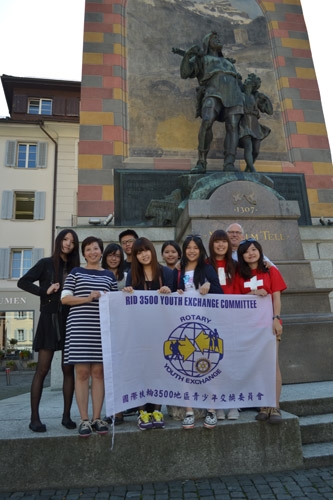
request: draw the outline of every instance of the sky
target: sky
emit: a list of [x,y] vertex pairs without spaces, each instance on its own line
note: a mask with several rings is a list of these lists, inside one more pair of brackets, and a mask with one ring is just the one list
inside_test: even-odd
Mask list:
[[[0,0],[0,75],[4,74],[19,77],[29,77],[81,81],[82,64],[83,26],[85,0],[13,0]],[[326,71],[330,66],[330,54],[332,22],[331,10],[332,0],[301,0],[305,20],[307,27],[322,103],[331,149],[333,153],[333,107],[330,101],[330,82],[331,70]],[[8,111],[1,84],[0,87],[0,116],[8,116]]]

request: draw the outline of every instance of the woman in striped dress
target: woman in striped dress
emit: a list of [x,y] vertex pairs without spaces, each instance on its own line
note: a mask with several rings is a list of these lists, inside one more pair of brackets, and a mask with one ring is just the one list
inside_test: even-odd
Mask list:
[[[70,306],[66,329],[65,354],[65,364],[75,364],[75,395],[81,418],[78,434],[82,437],[87,437],[91,435],[93,430],[100,434],[108,433],[108,425],[100,418],[104,397],[104,380],[101,335],[99,312],[99,298],[103,292],[117,291],[117,282],[112,272],[101,268],[101,261],[103,250],[103,242],[98,238],[90,236],[83,241],[81,247],[83,255],[87,263],[85,267],[75,267],[66,278],[61,296],[62,303]],[[91,377],[91,392],[93,411],[92,422],[88,416],[89,383]]]

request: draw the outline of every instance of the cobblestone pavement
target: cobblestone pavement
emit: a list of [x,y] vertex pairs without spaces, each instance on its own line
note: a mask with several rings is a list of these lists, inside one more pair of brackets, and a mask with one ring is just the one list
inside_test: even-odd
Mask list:
[[56,490],[52,489],[46,490],[24,492],[0,493],[0,500],[16,500],[20,499],[29,500],[119,500],[123,499],[148,500],[235,500],[243,499],[250,500],[283,500],[296,499],[301,500],[306,499],[317,500],[322,499],[333,500],[333,467],[321,468],[264,474],[234,476],[209,479],[191,480],[156,483],[137,485],[66,489]]

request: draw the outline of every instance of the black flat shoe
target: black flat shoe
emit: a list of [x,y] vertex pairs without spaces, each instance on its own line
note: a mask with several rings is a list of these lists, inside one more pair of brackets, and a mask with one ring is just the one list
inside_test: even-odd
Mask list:
[[76,428],[77,426],[75,422],[74,422],[69,418],[67,419],[63,418],[61,424],[66,428],[71,430]]
[[46,432],[46,425],[44,424],[34,424],[30,423],[28,428],[34,432],[41,433]]

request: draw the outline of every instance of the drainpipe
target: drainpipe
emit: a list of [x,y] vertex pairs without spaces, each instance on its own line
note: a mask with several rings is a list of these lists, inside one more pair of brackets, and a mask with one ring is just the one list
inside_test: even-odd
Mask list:
[[54,138],[45,130],[43,121],[39,121],[39,125],[42,131],[51,139],[55,146],[54,163],[54,167],[53,188],[53,192],[52,215],[52,225],[51,248],[51,253],[53,253],[54,241],[55,232],[56,214],[56,206],[57,184],[57,174],[58,166],[57,162],[58,156],[58,144]]

